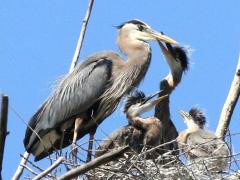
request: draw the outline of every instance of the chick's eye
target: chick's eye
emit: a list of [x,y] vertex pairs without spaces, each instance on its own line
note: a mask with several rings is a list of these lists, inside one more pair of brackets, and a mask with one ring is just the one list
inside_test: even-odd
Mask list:
[[138,26],[139,31],[143,31],[144,27],[141,25]]

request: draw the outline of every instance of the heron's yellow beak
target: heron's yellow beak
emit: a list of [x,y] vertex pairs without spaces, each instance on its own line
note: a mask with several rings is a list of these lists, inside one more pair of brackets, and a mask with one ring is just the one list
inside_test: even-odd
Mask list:
[[154,40],[163,41],[170,44],[178,44],[178,42],[171,38],[165,35],[163,35],[163,34],[152,29],[147,29],[146,31],[150,39],[151,38]]

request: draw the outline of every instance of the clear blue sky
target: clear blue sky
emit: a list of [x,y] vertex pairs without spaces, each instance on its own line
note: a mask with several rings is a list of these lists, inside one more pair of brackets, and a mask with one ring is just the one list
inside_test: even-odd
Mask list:
[[[103,0],[95,2],[81,54],[81,58],[100,50],[112,50],[119,51],[116,45],[116,29],[113,27],[127,20],[137,18],[143,20],[155,29],[163,32],[179,41],[183,45],[189,46],[193,51],[191,56],[190,69],[184,76],[183,81],[171,97],[171,108],[172,118],[178,130],[182,130],[186,127],[178,114],[179,109],[189,110],[190,107],[195,106],[202,108],[207,116],[209,129],[215,131],[220,113],[231,83],[235,70],[240,49],[240,17],[239,13],[240,1],[234,0],[224,1],[210,0],[195,1],[189,0],[181,1],[177,0],[167,1],[157,0],[153,1],[133,0],[112,1]],[[51,91],[52,86],[58,77],[68,72],[71,61],[87,6],[88,0],[77,1],[49,0],[22,1],[16,0],[1,0],[0,17],[0,93],[7,94],[10,98],[9,120],[8,129],[11,133],[7,137],[4,161],[3,174],[3,179],[9,179],[12,175],[20,160],[19,154],[24,152],[23,141],[26,126],[13,111],[14,108],[26,122],[47,97]],[[152,41],[152,63],[145,79],[139,88],[146,93],[152,93],[158,90],[159,82],[169,71],[157,44]],[[101,131],[109,133],[122,126],[127,122],[121,110],[122,103],[114,114],[103,123],[97,133],[97,139],[106,137]],[[238,102],[230,127],[232,132],[239,132],[239,121],[240,107]],[[240,151],[239,137],[233,140],[235,151]],[[40,166],[45,167],[39,162]]]

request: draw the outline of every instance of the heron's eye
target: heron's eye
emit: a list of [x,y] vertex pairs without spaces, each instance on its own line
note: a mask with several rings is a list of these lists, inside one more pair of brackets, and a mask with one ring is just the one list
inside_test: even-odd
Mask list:
[[145,28],[141,25],[138,25],[138,27],[139,31],[143,31],[144,29]]

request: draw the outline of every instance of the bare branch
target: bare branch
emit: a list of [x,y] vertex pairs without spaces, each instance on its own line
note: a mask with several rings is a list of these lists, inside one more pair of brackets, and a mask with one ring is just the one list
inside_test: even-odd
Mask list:
[[[93,6],[94,0],[90,0],[89,3],[87,11],[84,19],[83,20],[82,28],[80,34],[77,45],[72,61],[70,68],[69,73],[72,72],[72,71],[76,65],[80,54],[80,52],[84,38],[86,30],[86,29],[89,19],[91,12]],[[27,159],[29,158],[29,154],[26,152],[24,152],[24,156],[21,160],[20,164],[17,169],[13,177],[13,180],[15,180],[19,179],[23,172],[25,164],[27,163]]]
[[7,131],[7,124],[8,108],[8,96],[6,96],[2,95],[1,97],[1,101],[0,118],[0,179],[2,179],[1,173],[2,169],[3,158],[4,154],[5,140],[8,132]]
[[51,166],[41,173],[32,179],[34,180],[38,180],[42,178],[52,171],[52,170],[56,168],[64,161],[64,157],[59,157]]
[[82,27],[79,37],[76,48],[72,61],[71,66],[69,72],[72,72],[77,63],[78,59],[79,58],[81,49],[85,35],[86,30],[87,26],[91,13],[94,1],[95,0],[89,0],[89,3],[88,8],[86,12],[86,14],[83,20]]
[[65,174],[58,178],[59,180],[70,179],[78,176],[84,173],[101,165],[111,161],[117,158],[122,155],[122,154],[128,150],[130,150],[129,149],[128,145],[127,147],[123,147],[118,149],[114,151],[109,152],[99,157],[94,159],[86,164],[76,168],[69,171]]
[[25,151],[22,158],[20,163],[15,173],[12,178],[12,180],[18,180],[22,174],[25,166],[29,157],[30,154],[26,151]]
[[228,96],[223,107],[216,132],[216,135],[219,137],[223,137],[225,136],[231,120],[231,117],[240,94],[240,54],[237,67],[235,75],[233,80],[231,86]]

